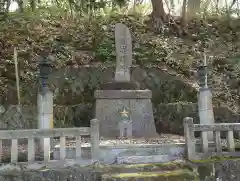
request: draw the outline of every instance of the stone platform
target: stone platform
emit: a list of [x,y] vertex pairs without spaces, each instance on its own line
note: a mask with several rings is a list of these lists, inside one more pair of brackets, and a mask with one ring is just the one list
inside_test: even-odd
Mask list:
[[[182,136],[174,135],[162,135],[157,139],[153,140],[137,139],[118,140],[120,139],[110,140],[100,140],[99,162],[103,164],[124,164],[122,163],[130,164],[155,163],[166,162],[176,160],[181,160],[185,158],[185,141]],[[89,140],[84,140],[86,141],[82,141],[81,148],[82,146],[82,162],[91,162],[91,145]],[[75,147],[76,143],[73,139],[66,144],[66,159],[75,159]],[[60,146],[57,142],[52,152],[54,160],[60,160]],[[200,139],[196,139],[196,146],[197,152],[202,152]],[[222,140],[222,145],[224,149],[226,146],[226,140]],[[210,149],[215,145],[211,142],[209,143]]]
[[[143,139],[131,140],[102,140],[100,143],[99,162],[105,164],[119,164],[128,163],[126,164],[145,163],[167,162],[169,161],[183,159],[184,154],[185,150],[185,144],[183,139],[170,140],[166,138],[161,140],[152,140],[148,141]],[[91,159],[91,144],[86,142],[81,144],[82,148],[82,159],[84,160]],[[73,141],[66,146],[66,155],[67,159],[71,159],[75,158],[75,141]],[[59,160],[60,156],[60,152],[59,145],[55,145],[53,152],[53,159]]]

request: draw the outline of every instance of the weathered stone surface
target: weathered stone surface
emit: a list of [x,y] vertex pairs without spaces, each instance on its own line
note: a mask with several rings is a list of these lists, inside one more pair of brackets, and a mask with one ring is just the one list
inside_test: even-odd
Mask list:
[[228,161],[223,161],[223,162],[217,165],[217,172],[218,176],[223,180],[221,181],[235,181],[240,180],[240,160],[226,160]]
[[[136,164],[128,165],[124,164],[120,165],[108,165],[96,164],[85,166],[77,164],[74,164],[70,166],[60,165],[53,167],[48,164],[42,164],[34,165],[30,166],[26,164],[19,164],[11,165],[11,164],[0,167],[0,181],[99,181],[105,178],[104,174],[121,174],[125,175],[128,173],[136,173],[145,172],[151,175],[159,172],[161,178],[164,178],[161,173],[164,172],[168,173],[168,171],[171,172],[182,170],[181,174],[187,171],[191,171],[191,170],[184,161],[176,161],[172,162],[162,163],[153,164],[155,163],[147,164]],[[182,178],[188,178],[188,176],[180,174],[185,177]],[[2,170],[3,167],[8,169]]]
[[10,170],[7,172],[0,172],[0,181],[51,181],[97,181],[101,178],[101,174],[91,169],[87,169],[82,167],[76,166],[71,166],[73,167],[59,168],[51,168],[53,169],[47,168],[43,168],[36,170],[32,170],[24,168],[20,170]]
[[[124,144],[116,143],[116,140],[114,140],[115,144],[113,145],[110,143],[106,143],[109,141],[101,142],[100,143],[100,148],[98,154],[99,162],[103,164],[105,164],[122,163],[117,160],[128,160],[128,157],[131,161],[131,157],[137,157],[137,160],[135,160],[135,163],[146,163],[142,160],[147,160],[149,156],[155,155],[157,162],[169,161],[172,160],[181,159],[184,154],[185,150],[184,151],[185,145],[184,143],[179,144],[169,143],[163,143],[159,140],[158,145],[157,143],[153,144],[142,143],[134,144]],[[82,159],[86,160],[92,158],[89,156],[90,150],[90,145],[84,144],[82,144]],[[70,146],[72,147],[66,147],[66,158],[69,159],[74,159],[76,154],[75,152],[76,148],[75,146]],[[53,159],[58,160],[60,159],[60,154],[59,145],[54,148],[53,153]]]
[[106,171],[109,173],[132,173],[141,172],[145,172],[150,171],[148,172],[163,171],[169,170],[184,169],[188,168],[191,170],[189,166],[185,161],[181,160],[177,160],[175,161],[160,163],[156,163],[138,164],[119,164],[105,165],[101,164],[92,166],[89,167],[93,167],[99,169],[99,171],[101,170]]
[[[200,124],[213,124],[215,122],[214,117],[213,107],[212,100],[212,93],[210,89],[208,88],[202,87],[199,89],[198,98],[198,110],[199,114]],[[208,140],[213,140],[213,132],[209,131],[207,134]]]
[[126,164],[143,163],[153,163],[166,162],[174,160],[181,159],[180,155],[178,158],[177,156],[173,157],[171,154],[171,156],[167,155],[150,155],[148,156],[125,156],[117,157],[117,163],[120,164]]

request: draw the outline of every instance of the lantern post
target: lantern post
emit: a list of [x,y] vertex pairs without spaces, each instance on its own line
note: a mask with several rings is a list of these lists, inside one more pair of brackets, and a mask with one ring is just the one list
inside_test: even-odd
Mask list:
[[[199,83],[200,87],[198,97],[198,111],[200,122],[200,124],[214,124],[214,116],[212,102],[212,93],[210,88],[209,87],[208,73],[208,69],[206,57],[204,54],[204,59],[203,63],[199,68],[198,72],[199,78]],[[213,132],[208,132],[208,140],[211,141],[213,140]]]
[[[53,94],[48,85],[49,74],[50,74],[52,67],[52,61],[50,57],[45,54],[43,54],[40,61],[39,65],[40,75],[40,89],[38,95],[38,128],[41,129],[52,129],[53,127]],[[50,156],[51,142],[51,138],[44,138],[40,140],[40,144],[42,151],[49,153],[49,158]]]

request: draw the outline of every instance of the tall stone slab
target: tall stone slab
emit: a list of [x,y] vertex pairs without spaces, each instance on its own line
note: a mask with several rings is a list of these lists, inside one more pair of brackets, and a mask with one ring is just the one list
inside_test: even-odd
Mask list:
[[130,68],[132,64],[132,40],[130,32],[128,28],[124,25],[120,23],[119,23],[115,25],[115,35],[116,53],[116,57],[117,61],[116,66],[115,80],[119,82],[131,81],[130,80]]
[[137,83],[131,82],[130,72],[130,68],[132,64],[132,41],[131,36],[129,30],[125,25],[118,23],[115,27],[116,56],[117,60],[116,64],[115,81],[108,83],[104,83],[102,90],[95,90],[96,106],[96,117],[100,122],[100,136],[107,138],[115,138],[124,136],[128,138],[132,137],[137,138],[155,138],[159,136],[156,131],[152,108],[152,101],[151,103],[152,94],[151,90],[141,90],[136,87]]

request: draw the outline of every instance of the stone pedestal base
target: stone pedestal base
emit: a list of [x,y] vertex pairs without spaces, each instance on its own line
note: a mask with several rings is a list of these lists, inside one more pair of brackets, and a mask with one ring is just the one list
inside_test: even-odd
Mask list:
[[151,100],[152,94],[150,90],[95,90],[96,105],[96,109],[95,116],[96,114],[96,119],[100,120],[100,136],[106,138],[116,138],[120,136],[120,132],[118,124],[121,120],[117,110],[121,109],[124,106],[128,108],[129,110],[130,119],[132,120],[132,137],[137,138],[154,138],[159,137],[156,131],[154,119],[153,115],[152,104]]
[[[210,89],[208,88],[200,88],[198,98],[198,106],[199,114],[200,124],[214,124],[214,116],[212,102],[212,94]],[[208,139],[209,141],[213,141],[213,132],[208,131]]]
[[[43,91],[39,92],[38,97],[38,129],[52,129],[53,127],[53,93],[47,88],[46,87]],[[44,151],[49,152],[49,157],[50,159],[50,154],[52,138],[39,138],[41,147],[40,146],[41,151]]]

